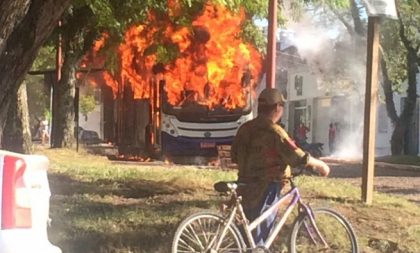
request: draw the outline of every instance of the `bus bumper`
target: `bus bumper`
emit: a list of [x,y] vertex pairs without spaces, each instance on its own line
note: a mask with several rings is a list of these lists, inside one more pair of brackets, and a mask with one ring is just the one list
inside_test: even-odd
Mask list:
[[214,138],[210,139],[206,138],[193,138],[180,136],[176,137],[169,135],[168,133],[162,132],[162,150],[164,155],[175,156],[203,156],[214,157],[218,156],[217,149],[217,145],[231,145],[234,137]]

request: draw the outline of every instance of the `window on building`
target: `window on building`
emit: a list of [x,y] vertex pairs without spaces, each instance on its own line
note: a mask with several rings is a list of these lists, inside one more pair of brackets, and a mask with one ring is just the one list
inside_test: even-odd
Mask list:
[[303,76],[299,75],[295,75],[295,88],[297,96],[302,96],[303,92]]

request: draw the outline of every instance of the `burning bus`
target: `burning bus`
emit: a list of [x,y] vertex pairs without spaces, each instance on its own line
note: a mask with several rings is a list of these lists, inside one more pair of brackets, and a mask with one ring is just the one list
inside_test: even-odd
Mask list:
[[[151,115],[150,127],[146,133],[147,143],[151,145],[151,150],[159,150],[166,156],[217,156],[217,145],[227,145],[231,144],[239,126],[253,117],[253,103],[252,94],[250,88],[250,81],[245,73],[237,92],[233,92],[225,95],[219,103],[211,107],[199,102],[208,101],[215,95],[210,93],[208,85],[204,87],[203,98],[197,90],[185,90],[182,96],[182,102],[175,104],[171,104],[168,98],[168,93],[165,89],[166,80],[161,81],[159,87],[161,96],[151,101],[157,101],[157,105],[151,107],[156,109]],[[243,96],[244,104],[234,108],[228,108],[222,103],[232,99],[231,96]]]
[[[119,70],[113,74],[105,72],[103,78],[114,94],[116,122],[115,132],[117,145],[123,149],[122,153],[137,153],[128,151],[144,148],[150,152],[168,156],[189,155],[211,156],[216,155],[216,145],[231,143],[239,126],[253,117],[252,110],[256,87],[261,78],[263,61],[262,56],[254,46],[240,37],[241,25],[245,19],[245,11],[232,12],[221,6],[206,4],[200,14],[193,19],[192,26],[179,26],[169,17],[156,17],[151,14],[148,23],[134,26],[127,30],[123,41],[118,48]],[[160,42],[156,44],[156,37]]]

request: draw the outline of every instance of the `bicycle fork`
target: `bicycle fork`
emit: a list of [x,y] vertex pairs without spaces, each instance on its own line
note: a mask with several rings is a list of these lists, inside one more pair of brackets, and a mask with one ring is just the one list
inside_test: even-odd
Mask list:
[[309,217],[309,222],[304,218],[302,222],[310,238],[315,245],[319,245],[318,240],[315,240],[317,236],[321,241],[325,249],[328,249],[329,247],[328,243],[325,240],[318,228],[316,224],[314,213],[311,208],[307,205],[301,203],[300,211],[301,210],[303,209],[302,213],[305,215],[302,217]]

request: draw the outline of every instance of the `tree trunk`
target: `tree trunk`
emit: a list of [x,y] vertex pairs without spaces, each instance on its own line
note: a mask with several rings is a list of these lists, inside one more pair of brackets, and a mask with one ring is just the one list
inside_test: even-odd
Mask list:
[[52,132],[55,134],[52,138],[54,148],[71,147],[75,141],[74,130],[74,123],[75,115],[74,106],[76,87],[76,72],[79,61],[78,57],[71,50],[65,51],[65,58],[62,69],[62,78],[56,87],[57,91],[57,108],[54,108],[53,117],[53,127]]
[[69,6],[71,0],[4,0],[0,2],[0,96],[0,140],[2,139],[4,127],[6,122],[9,106],[25,76],[36,56],[40,47],[42,46],[53,30],[65,9]]
[[407,51],[406,60],[407,82],[408,86],[406,91],[407,95],[403,108],[398,121],[395,126],[391,141],[391,151],[393,155],[399,155],[403,153],[404,147],[405,137],[405,133],[410,124],[416,106],[417,100],[417,84],[416,75],[418,72],[417,58],[417,54],[418,48],[414,48],[411,43],[408,39],[405,34],[405,27],[400,19],[400,31],[399,29],[400,38]]
[[385,102],[387,113],[392,123],[395,124],[399,119],[395,106],[394,99],[394,95],[393,97],[394,92],[392,89],[392,82],[389,77],[387,64],[383,54],[382,52],[381,61],[381,67],[382,77],[383,79],[381,83],[384,91],[385,98]]
[[64,59],[63,66],[61,70],[61,80],[55,88],[55,100],[53,108],[53,120],[52,139],[54,148],[71,147],[75,141],[75,102],[75,96],[77,79],[76,78],[76,72],[83,57],[92,47],[94,42],[97,37],[97,31],[89,27],[91,20],[94,14],[88,6],[76,9],[67,19],[65,23],[62,27],[62,36]]
[[17,93],[13,99],[9,107],[7,122],[5,127],[5,131],[3,135],[2,143],[4,149],[15,152],[24,153],[28,154],[32,152],[32,145],[30,128],[29,123],[29,118],[28,109],[26,88],[26,84],[22,84],[19,89]]
[[395,127],[391,137],[391,151],[392,155],[399,155],[403,153],[404,145],[404,138],[406,130],[406,125],[405,125],[399,120],[395,125]]
[[354,25],[354,32],[358,35],[362,37],[365,37],[366,35],[366,31],[361,20],[361,15],[360,8],[356,2],[356,0],[351,0],[351,13]]

